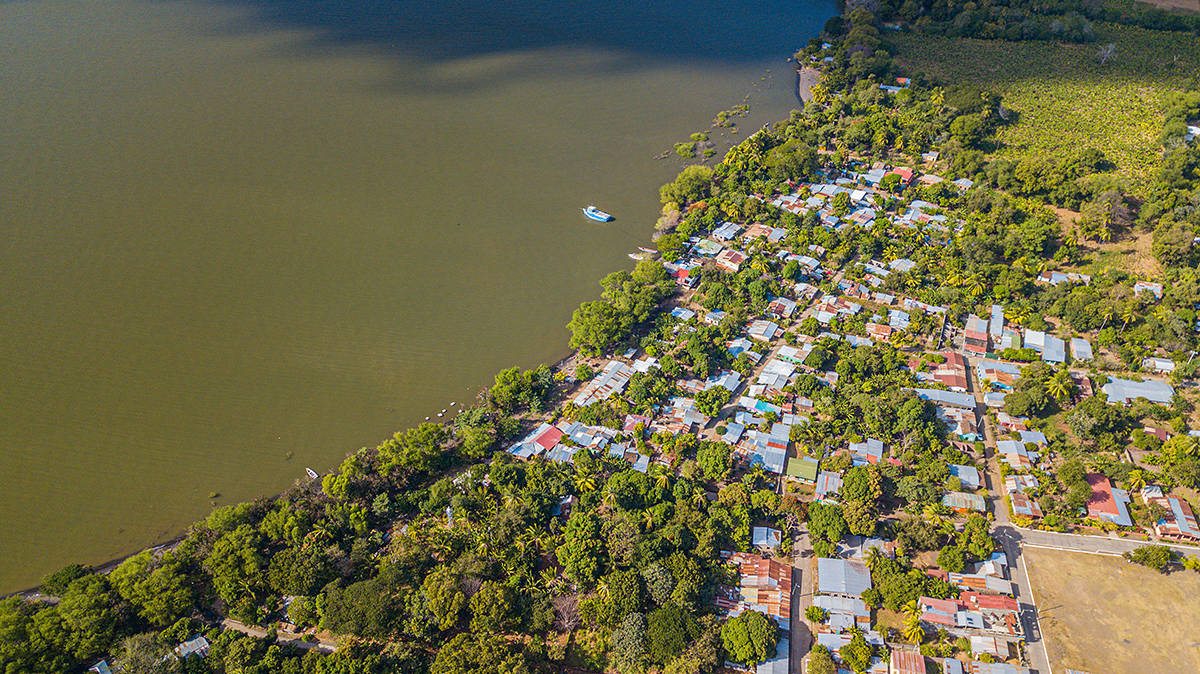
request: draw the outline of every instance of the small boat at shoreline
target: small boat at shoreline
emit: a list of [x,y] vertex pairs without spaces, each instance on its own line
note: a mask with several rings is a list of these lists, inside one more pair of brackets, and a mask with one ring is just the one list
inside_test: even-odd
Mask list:
[[588,207],[581,209],[585,216],[592,220],[600,222],[609,222],[614,219],[612,215],[597,208],[595,206],[589,205]]
[[656,250],[643,247],[638,247],[638,250],[649,254],[657,254],[658,251]]
[[319,478],[318,474],[310,468],[306,468],[305,470],[308,477],[314,480]]

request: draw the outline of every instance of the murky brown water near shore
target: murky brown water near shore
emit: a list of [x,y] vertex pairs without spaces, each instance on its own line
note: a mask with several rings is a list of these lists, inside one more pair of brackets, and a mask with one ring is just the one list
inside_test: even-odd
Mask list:
[[[18,589],[70,561],[97,563],[175,535],[212,506],[279,491],[311,467],[320,471],[337,464],[344,454],[472,395],[500,368],[563,356],[572,307],[596,294],[601,275],[632,264],[625,254],[645,243],[657,212],[656,189],[682,164],[651,159],[751,93],[752,115],[743,130],[783,116],[794,104],[785,48],[744,53],[728,35],[643,35],[625,26],[609,40],[598,23],[594,39],[523,39],[552,29],[524,23],[518,7],[443,29],[456,40],[437,54],[437,17],[403,15],[405,4],[363,3],[392,21],[344,16],[327,3],[238,2],[32,1],[0,3],[0,475],[0,591]],[[800,47],[834,9],[773,2],[737,11],[776,11],[792,47]],[[593,202],[619,217],[601,226],[582,219],[578,207]],[[756,16],[744,39],[769,24]],[[512,33],[513,44],[497,46],[495,37]],[[487,39],[461,38],[476,29]]]

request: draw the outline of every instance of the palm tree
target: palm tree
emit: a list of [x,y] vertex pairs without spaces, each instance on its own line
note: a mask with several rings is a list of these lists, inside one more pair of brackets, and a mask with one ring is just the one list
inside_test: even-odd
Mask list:
[[1132,302],[1125,305],[1122,312],[1121,317],[1124,323],[1120,332],[1123,333],[1123,331],[1127,326],[1136,316],[1136,310],[1134,305]]
[[1067,371],[1063,370],[1046,380],[1045,385],[1046,392],[1060,402],[1067,398],[1069,391],[1065,375]]
[[596,487],[596,481],[595,474],[578,474],[575,478],[575,485],[577,492],[581,494],[595,491]]
[[760,483],[765,477],[765,467],[760,463],[756,463],[752,465],[748,475],[752,476],[756,484]]
[[867,552],[865,562],[869,570],[874,573],[884,557],[882,552],[879,547],[871,547]]
[[915,618],[919,619],[922,613],[919,603],[915,600],[910,600],[903,608],[904,613],[907,618]]
[[602,499],[602,506],[606,508],[611,510],[615,505],[616,498],[614,492],[606,490]]
[[1108,321],[1112,319],[1116,312],[1115,308],[1112,304],[1105,302],[1100,310],[1100,314],[1102,317],[1102,323],[1099,329],[1103,330]]
[[925,632],[921,624],[919,617],[910,616],[905,618],[903,633],[904,638],[908,641],[916,645],[920,645],[924,642]]
[[1143,470],[1139,469],[1131,470],[1128,476],[1129,482],[1129,490],[1136,492],[1141,491],[1146,486],[1145,473]]

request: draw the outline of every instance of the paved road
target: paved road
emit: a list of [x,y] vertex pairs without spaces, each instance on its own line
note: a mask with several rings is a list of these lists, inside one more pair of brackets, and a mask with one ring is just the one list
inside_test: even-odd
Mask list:
[[[1112,537],[1051,532],[1021,528],[1011,524],[1008,509],[1004,499],[1004,484],[996,452],[996,432],[983,404],[981,385],[975,380],[974,357],[968,356],[968,385],[976,397],[979,412],[983,418],[986,453],[985,483],[990,495],[990,509],[994,517],[993,534],[1004,550],[1010,562],[1010,577],[1017,589],[1015,594],[1021,609],[1021,619],[1026,635],[1026,653],[1032,669],[1040,674],[1053,674],[1042,637],[1033,593],[1022,552],[1025,546],[1044,547],[1094,554],[1119,555],[1145,545],[1165,543],[1157,541],[1143,541]],[[1168,545],[1177,551],[1195,555],[1198,549],[1186,546]]]
[[1025,653],[1031,669],[1039,674],[1052,674],[1048,656],[1040,629],[1035,601],[1022,552],[1024,530],[1011,525],[1007,506],[1004,499],[1004,483],[996,454],[996,435],[983,400],[983,392],[981,384],[975,380],[974,357],[966,356],[968,370],[967,383],[977,402],[977,412],[982,418],[985,448],[985,468],[984,481],[989,494],[989,506],[994,518],[992,533],[1001,546],[1009,561],[1009,575],[1015,587],[1014,595],[1020,608],[1020,617],[1025,637]]

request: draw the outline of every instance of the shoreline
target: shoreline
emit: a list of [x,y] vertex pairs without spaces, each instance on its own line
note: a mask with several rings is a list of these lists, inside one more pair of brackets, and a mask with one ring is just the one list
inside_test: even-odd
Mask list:
[[[203,518],[188,523],[184,529],[149,545],[91,565],[81,560],[76,562],[94,574],[107,575],[127,560],[145,552],[153,553],[171,551],[187,538],[192,527]],[[795,63],[793,68],[796,78],[793,92],[800,109],[811,94],[811,88],[819,81],[821,70]],[[208,508],[208,514],[218,508],[262,500],[275,501],[300,486],[308,486],[315,482],[320,490],[320,477],[337,470],[343,461],[357,450],[347,452],[327,470],[320,473],[318,478],[305,485],[296,483],[275,493],[263,494],[247,500],[219,504]],[[569,348],[557,351],[555,357],[542,361],[555,371],[571,375],[578,364],[589,359],[580,357],[579,350]],[[42,592],[42,584],[0,592],[0,599],[19,597],[27,601],[54,602],[58,599]],[[490,384],[485,381],[475,396],[490,389]],[[440,422],[446,425],[453,424],[452,419]],[[649,233],[656,233],[652,225]],[[52,573],[58,569],[52,569],[46,573]]]
[[812,88],[819,82],[821,75],[821,71],[813,67],[797,63],[794,69],[795,75],[795,97],[802,107],[811,97]]

